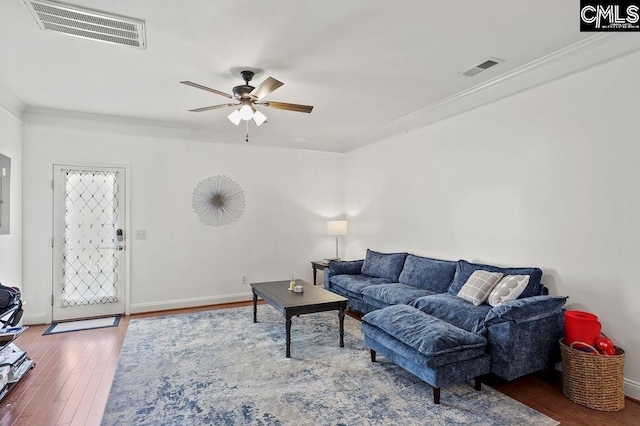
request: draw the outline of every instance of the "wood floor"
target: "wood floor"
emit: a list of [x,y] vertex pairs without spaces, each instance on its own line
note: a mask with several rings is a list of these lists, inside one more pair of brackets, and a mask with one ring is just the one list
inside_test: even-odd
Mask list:
[[[122,318],[118,327],[42,336],[47,326],[32,326],[16,341],[17,345],[36,361],[36,366],[0,405],[0,426],[17,425],[99,425],[105,406],[130,318],[138,318],[224,308],[251,304],[245,303],[134,315]],[[572,403],[562,394],[559,380],[549,382],[538,376],[532,375],[510,382],[502,382],[494,378],[488,378],[488,382],[499,391],[567,425],[640,425],[640,404],[628,399],[624,410],[614,413],[599,412]]]

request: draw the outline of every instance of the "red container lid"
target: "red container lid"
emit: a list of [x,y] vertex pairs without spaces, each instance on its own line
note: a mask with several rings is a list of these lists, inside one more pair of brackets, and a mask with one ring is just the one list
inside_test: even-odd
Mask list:
[[598,317],[595,315],[587,312],[579,311],[565,311],[565,318],[577,319],[585,321],[598,321]]

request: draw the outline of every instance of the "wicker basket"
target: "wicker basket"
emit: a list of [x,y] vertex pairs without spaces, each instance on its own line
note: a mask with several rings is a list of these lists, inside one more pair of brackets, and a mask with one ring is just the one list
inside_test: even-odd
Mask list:
[[[615,347],[616,355],[601,355],[591,346],[581,342],[573,342],[570,347],[566,345],[564,339],[560,339],[560,345],[562,360],[563,393],[571,400],[581,405],[600,411],[618,411],[624,409],[625,401],[623,389],[623,372],[625,353],[620,347]],[[592,349],[591,353],[572,348],[576,343]]]

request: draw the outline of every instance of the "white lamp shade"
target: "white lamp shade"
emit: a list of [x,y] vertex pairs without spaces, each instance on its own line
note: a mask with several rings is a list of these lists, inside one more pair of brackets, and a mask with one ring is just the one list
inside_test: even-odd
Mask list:
[[247,104],[244,104],[239,110],[240,117],[244,120],[250,120],[253,116],[253,110],[251,106]]
[[333,220],[331,221],[327,221],[327,225],[328,235],[336,236],[347,235],[347,220]]
[[263,114],[260,111],[256,110],[253,116],[253,119],[257,127],[264,123],[267,119],[267,117]]
[[238,110],[234,110],[228,117],[230,121],[236,125],[239,125],[241,118],[240,114]]

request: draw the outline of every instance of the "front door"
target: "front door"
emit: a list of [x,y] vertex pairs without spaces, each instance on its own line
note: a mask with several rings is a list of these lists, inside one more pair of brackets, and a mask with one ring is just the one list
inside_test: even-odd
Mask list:
[[53,176],[53,276],[52,317],[54,321],[92,317],[124,313],[124,267],[125,181],[125,168],[89,167],[54,165]]

